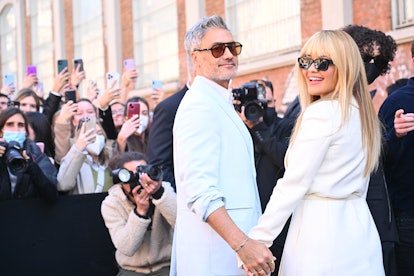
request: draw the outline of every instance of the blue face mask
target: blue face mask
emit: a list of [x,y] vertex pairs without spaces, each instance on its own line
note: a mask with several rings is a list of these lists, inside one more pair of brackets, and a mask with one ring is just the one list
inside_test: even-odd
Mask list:
[[15,141],[19,143],[21,147],[26,139],[26,131],[4,131],[3,134],[3,139],[8,143],[12,141]]

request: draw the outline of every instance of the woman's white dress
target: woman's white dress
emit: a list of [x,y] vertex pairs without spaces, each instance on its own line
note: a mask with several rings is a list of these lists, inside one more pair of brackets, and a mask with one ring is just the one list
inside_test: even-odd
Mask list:
[[354,276],[384,276],[381,245],[378,233],[365,199],[368,187],[369,176],[364,176],[366,153],[362,148],[361,127],[359,112],[355,100],[350,111],[350,119],[341,126],[341,111],[337,101],[319,100],[306,109],[295,143],[289,147],[285,160],[286,170],[284,177],[278,181],[264,213],[255,227],[248,233],[251,238],[265,242],[269,247],[282,229],[288,217],[293,214],[278,275],[289,276],[303,275],[310,276],[335,275]]

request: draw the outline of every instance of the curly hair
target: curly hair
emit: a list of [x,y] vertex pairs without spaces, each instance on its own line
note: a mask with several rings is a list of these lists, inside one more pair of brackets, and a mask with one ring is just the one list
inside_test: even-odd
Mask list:
[[[381,71],[380,75],[385,75],[391,68],[390,62],[394,60],[397,48],[397,45],[395,41],[391,36],[384,33],[383,32],[358,25],[349,25],[341,29],[346,32],[353,38],[357,45],[359,49],[364,62],[368,62],[374,59],[375,66]],[[375,48],[378,45],[380,54],[378,56],[374,56]]]

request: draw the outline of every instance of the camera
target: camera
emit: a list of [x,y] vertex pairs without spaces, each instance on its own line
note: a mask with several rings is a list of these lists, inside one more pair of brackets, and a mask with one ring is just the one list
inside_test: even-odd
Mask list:
[[141,165],[136,167],[137,173],[134,173],[124,168],[118,169],[112,171],[113,184],[122,183],[129,183],[131,192],[136,186],[140,185],[139,184],[138,180],[140,179],[142,173],[147,173],[150,178],[155,181],[159,181],[162,180],[163,175],[162,166],[150,165]]
[[246,82],[241,87],[232,89],[233,99],[242,102],[234,107],[236,110],[241,111],[241,106],[245,106],[245,117],[249,120],[255,122],[259,120],[263,116],[265,107],[267,109],[266,91],[265,87],[261,84],[257,82]]
[[6,148],[6,152],[4,156],[6,161],[6,164],[10,170],[11,173],[15,175],[19,173],[21,173],[25,172],[28,166],[28,164],[27,160],[23,157],[22,152],[23,154],[23,149],[18,142],[14,141],[10,141],[9,143],[4,142],[0,142],[0,146],[2,146]]
[[162,166],[150,165],[139,165],[141,166],[137,166],[137,173],[138,173],[140,177],[142,173],[147,173],[150,178],[155,181],[159,181],[162,180],[163,175]]

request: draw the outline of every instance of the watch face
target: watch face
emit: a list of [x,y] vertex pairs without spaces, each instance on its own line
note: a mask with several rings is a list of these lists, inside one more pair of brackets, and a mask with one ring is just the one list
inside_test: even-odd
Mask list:
[[125,183],[129,182],[131,178],[130,172],[126,169],[120,169],[118,173],[118,176],[119,180]]

